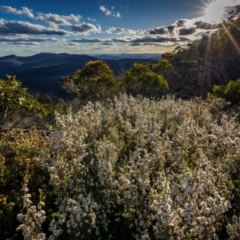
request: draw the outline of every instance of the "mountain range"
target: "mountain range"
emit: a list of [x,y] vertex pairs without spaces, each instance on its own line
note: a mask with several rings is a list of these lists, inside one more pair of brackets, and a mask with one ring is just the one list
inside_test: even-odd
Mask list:
[[26,57],[13,55],[0,57],[0,78],[5,78],[6,74],[18,76],[16,78],[22,82],[22,86],[28,88],[30,92],[37,93],[50,94],[59,97],[65,96],[66,92],[61,88],[60,83],[62,77],[73,74],[75,70],[83,68],[88,61],[100,59],[104,60],[114,72],[117,77],[123,74],[126,70],[130,69],[133,64],[138,61],[152,63],[161,58],[161,55],[153,54],[140,54],[131,55],[133,54],[110,55],[97,55],[93,56],[62,53],[58,54],[52,53],[40,53],[35,55]]

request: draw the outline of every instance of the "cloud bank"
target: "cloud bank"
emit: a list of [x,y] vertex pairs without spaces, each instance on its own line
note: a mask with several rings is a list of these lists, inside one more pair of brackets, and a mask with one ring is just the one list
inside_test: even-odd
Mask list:
[[0,20],[0,35],[9,35],[24,34],[47,35],[58,35],[62,36],[71,34],[70,32],[63,30],[59,29],[47,28],[41,25],[36,24],[32,24],[28,22],[20,21],[10,21]]
[[30,18],[34,18],[34,16],[31,9],[30,9],[26,7],[21,7],[21,10],[19,10],[15,8],[13,8],[9,6],[0,6],[0,11],[1,11],[14,14],[17,15],[23,15]]

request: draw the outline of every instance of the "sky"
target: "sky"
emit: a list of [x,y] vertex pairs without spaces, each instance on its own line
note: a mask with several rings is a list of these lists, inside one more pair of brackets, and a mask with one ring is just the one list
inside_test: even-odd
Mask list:
[[227,18],[227,14],[235,5],[240,4],[240,0],[137,0],[41,0],[1,0],[0,5],[0,56],[4,56],[12,54],[20,56],[28,56],[43,52],[82,54],[94,55],[92,54],[147,53],[160,54],[171,51],[178,46],[183,46],[196,39],[199,39],[204,33],[209,32],[216,31],[221,21]]

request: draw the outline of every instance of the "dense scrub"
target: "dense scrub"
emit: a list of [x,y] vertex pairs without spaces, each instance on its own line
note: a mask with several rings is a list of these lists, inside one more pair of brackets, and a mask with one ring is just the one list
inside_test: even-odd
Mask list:
[[[43,154],[41,160],[42,169],[50,175],[49,187],[51,186],[56,197],[55,202],[57,210],[53,215],[49,227],[51,234],[50,239],[204,239],[238,239],[239,193],[238,187],[239,181],[240,127],[233,117],[229,117],[222,112],[223,102],[218,100],[212,102],[175,100],[171,98],[154,101],[144,98],[135,98],[124,96],[119,99],[115,98],[107,104],[95,103],[90,102],[77,112],[64,115],[57,114],[56,119],[59,130],[53,134],[53,143],[50,154]],[[25,204],[28,208],[26,212],[18,216],[22,222],[20,226],[26,239],[43,239],[48,233],[40,228],[45,219],[44,199],[40,199],[40,204],[33,204],[29,202],[31,198],[25,185]]]
[[49,152],[51,144],[51,139],[45,134],[33,129],[28,132],[24,132],[20,130],[15,131],[1,132],[0,137],[0,194],[0,239],[22,239],[20,232],[15,231],[19,223],[16,216],[23,211],[23,193],[21,190],[23,183],[28,183],[34,201],[38,201],[39,191],[41,189],[46,189],[46,185],[49,180],[48,173],[42,170],[40,166],[40,151]]
[[[239,50],[239,5],[228,18],[215,33],[192,43],[185,48],[177,47],[174,52],[164,54],[162,59],[152,65],[137,63],[120,78],[115,77],[110,68],[102,61],[89,62],[80,70],[62,80],[62,86],[74,96],[71,103],[55,105],[48,98],[31,96],[14,76],[8,76],[8,80],[0,80],[0,192],[0,239],[52,239],[219,239],[240,239],[240,170],[240,134],[239,117],[229,111],[229,107],[220,96],[235,105],[239,105]],[[35,129],[24,131],[15,128],[22,120],[33,116],[42,117],[46,127],[51,125],[50,135]],[[158,100],[169,91],[184,99],[168,97]],[[205,101],[193,98],[195,96],[207,97],[207,91],[210,99]],[[124,93],[135,95],[133,97],[124,95]]]

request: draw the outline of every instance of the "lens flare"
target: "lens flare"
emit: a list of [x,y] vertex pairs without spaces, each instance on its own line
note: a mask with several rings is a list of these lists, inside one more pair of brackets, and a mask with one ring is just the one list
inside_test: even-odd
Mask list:
[[226,1],[224,0],[213,0],[215,1],[211,1],[206,4],[206,8],[205,9],[203,18],[205,22],[212,23],[219,23],[223,21],[226,14]]

